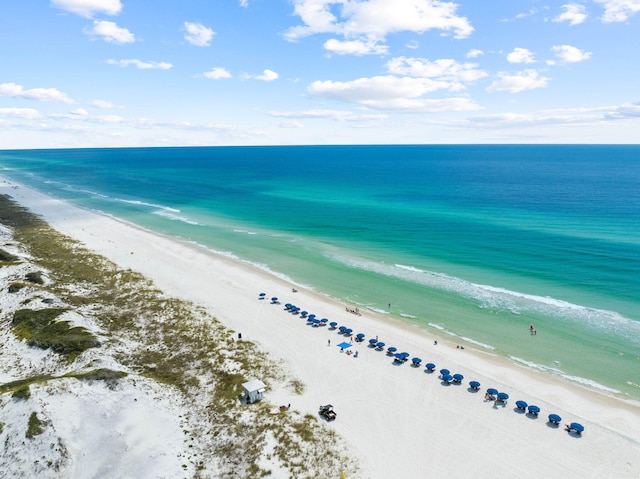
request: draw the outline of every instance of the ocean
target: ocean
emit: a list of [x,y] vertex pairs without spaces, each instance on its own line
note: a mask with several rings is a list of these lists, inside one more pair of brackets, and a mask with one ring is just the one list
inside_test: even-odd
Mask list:
[[[212,147],[139,148],[0,151],[0,167],[5,176],[76,205],[105,213],[239,259],[356,307],[391,316],[417,327],[443,335],[466,347],[480,349],[619,397],[640,400],[640,145],[421,145],[369,146]],[[538,334],[529,334],[533,324]]]

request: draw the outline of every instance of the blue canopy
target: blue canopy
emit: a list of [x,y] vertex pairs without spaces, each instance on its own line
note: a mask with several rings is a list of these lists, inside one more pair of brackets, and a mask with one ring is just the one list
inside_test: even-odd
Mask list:
[[469,386],[474,389],[478,389],[480,386],[481,385],[480,382],[476,381],[470,381]]
[[384,348],[385,344],[384,342],[379,342],[376,344],[377,348],[382,349]]
[[556,424],[560,423],[562,419],[559,415],[555,414],[551,414],[548,416],[549,422]]
[[426,369],[430,370],[434,370],[436,366],[434,363],[428,363],[425,365]]
[[309,319],[313,319],[317,316],[314,314],[309,314],[308,317]]
[[352,346],[350,343],[346,342],[343,342],[339,344],[336,346],[342,349],[346,349]]
[[530,413],[537,414],[540,412],[540,408],[538,406],[534,405],[529,405],[528,408],[528,410]]
[[288,303],[285,304],[285,309],[289,309],[292,308],[292,304]]
[[260,293],[259,296],[262,297],[266,296],[266,293]]
[[376,343],[378,343],[377,339],[373,338],[372,337],[369,341],[370,344],[372,345],[376,345]]
[[395,359],[401,361],[406,361],[409,355],[409,353],[401,352],[403,353],[398,353],[394,355]]
[[449,375],[450,373],[451,372],[447,369],[441,369],[440,372],[442,376]]
[[301,311],[301,313],[300,313],[302,317],[304,317],[308,315],[308,312],[306,311]]
[[488,388],[486,392],[491,395],[496,395],[498,394],[498,390],[494,388]]
[[345,326],[341,326],[337,329],[339,329],[339,331],[344,332],[347,328]]
[[276,297],[272,297],[271,300],[273,302],[277,302],[278,300],[278,298]]
[[422,361],[422,359],[418,357],[414,357],[413,359],[412,357],[412,362],[415,364],[420,364]]
[[517,400],[515,404],[516,404],[517,408],[525,410],[528,406],[528,403],[522,400]]
[[509,396],[508,394],[503,392],[499,392],[497,395],[498,398],[502,400],[506,400],[510,397]]
[[326,324],[329,320],[327,318],[323,318],[319,320],[321,323]]
[[462,381],[464,378],[465,377],[461,374],[457,373],[453,375],[453,379],[456,381]]
[[390,353],[395,353],[397,350],[397,348],[395,347],[390,347],[386,350]]
[[453,380],[453,377],[449,374],[447,374],[442,376],[442,380],[446,382],[449,382]]
[[365,335],[364,333],[359,333],[355,336],[360,339],[364,339]]
[[353,330],[350,328],[346,328],[343,332],[346,334],[351,334]]
[[334,328],[339,324],[336,322],[330,322],[329,325],[333,328]]
[[570,429],[574,430],[579,433],[583,432],[584,430],[584,426],[579,423],[573,422],[570,425]]

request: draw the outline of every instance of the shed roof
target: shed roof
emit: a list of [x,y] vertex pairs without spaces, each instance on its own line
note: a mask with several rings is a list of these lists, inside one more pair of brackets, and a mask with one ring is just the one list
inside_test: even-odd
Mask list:
[[242,384],[243,388],[249,392],[253,392],[262,389],[266,388],[266,385],[261,381],[257,379],[254,379]]

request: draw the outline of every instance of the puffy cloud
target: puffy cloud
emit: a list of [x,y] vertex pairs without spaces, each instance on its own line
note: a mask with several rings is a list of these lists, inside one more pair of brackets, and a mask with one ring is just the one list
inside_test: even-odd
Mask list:
[[245,74],[243,75],[243,79],[252,79],[264,81],[268,81],[267,82],[275,80],[279,77],[278,73],[268,69],[265,69],[262,74],[258,75]]
[[476,49],[471,49],[466,55],[467,58],[476,58],[479,56],[484,55],[484,53],[482,50]]
[[314,81],[308,88],[308,92],[312,95],[329,99],[359,104],[375,109],[429,112],[442,111],[460,111],[477,109],[476,105],[466,98],[427,99],[422,98],[425,94],[452,87],[452,83],[424,78],[398,77],[389,75],[363,78],[347,82],[321,81]]
[[0,96],[18,97],[33,100],[45,102],[60,102],[70,104],[75,102],[67,96],[66,93],[62,92],[55,88],[42,88],[26,89],[21,85],[13,83],[4,83],[0,85]]
[[461,64],[452,59],[440,59],[433,61],[421,58],[416,58],[398,57],[387,62],[386,67],[389,72],[398,75],[415,77],[434,78],[454,82],[471,82],[487,76],[486,72],[477,69],[477,64],[471,63],[465,63]]
[[349,40],[342,41],[335,39],[325,41],[324,48],[330,52],[341,55],[347,54],[351,54],[359,56],[369,54],[386,54],[389,48],[385,45],[381,45],[377,42],[373,40],[355,40],[347,41]]
[[[421,34],[427,30],[437,29],[452,33],[457,38],[466,38],[474,31],[467,18],[456,15],[458,4],[437,0],[294,0],[294,13],[299,16],[304,24],[290,28],[284,36],[289,40],[294,41],[304,37],[320,33],[329,33],[342,35],[347,42],[358,41],[360,47],[364,45],[376,45],[384,40],[388,34],[405,31],[409,31]],[[326,43],[325,47],[340,47],[336,42]],[[363,54],[361,48],[354,48],[354,53]],[[340,52],[348,53],[346,46]]]
[[90,18],[97,14],[116,15],[120,13],[122,9],[122,5],[120,0],[50,0],[53,6],[66,11],[85,17]]
[[115,65],[122,67],[127,67],[132,65],[139,69],[152,69],[169,70],[174,66],[170,63],[164,62],[149,61],[145,62],[137,59],[126,59],[118,60],[110,59],[106,61],[108,64]]
[[583,61],[589,59],[591,55],[591,52],[586,52],[579,49],[575,47],[568,45],[561,45],[557,46],[553,46],[552,50],[561,61],[565,63],[573,63]]
[[111,102],[105,100],[97,99],[91,102],[92,106],[102,109],[110,109],[117,108],[117,106]]
[[514,50],[507,55],[507,61],[510,63],[534,63],[535,61],[533,54],[530,50],[523,48],[514,48]]
[[117,26],[115,22],[100,20],[94,20],[93,28],[89,30],[86,30],[86,33],[100,36],[104,40],[111,43],[122,44],[135,42],[135,35],[128,30]]
[[622,22],[627,20],[631,16],[640,11],[640,0],[594,0],[598,3],[603,4],[605,11],[602,17],[602,20],[607,23],[614,22]]
[[569,25],[573,26],[584,22],[587,18],[586,9],[584,5],[578,4],[566,4],[561,7],[564,9],[564,12],[552,19],[555,22],[569,22]]
[[539,76],[537,71],[530,69],[513,74],[509,74],[504,72],[498,73],[499,79],[493,82],[487,89],[488,92],[500,92],[504,91],[514,93],[523,92],[521,91],[546,87],[550,78]]
[[190,44],[197,46],[209,46],[215,34],[213,30],[201,24],[188,22],[184,22],[184,27],[186,31],[185,38]]
[[38,110],[30,108],[0,108],[0,115],[4,116],[20,118],[28,120],[36,120],[42,117]]
[[221,67],[215,67],[210,70],[210,71],[203,73],[203,76],[207,78],[215,80],[220,79],[231,78],[232,74],[225,69]]

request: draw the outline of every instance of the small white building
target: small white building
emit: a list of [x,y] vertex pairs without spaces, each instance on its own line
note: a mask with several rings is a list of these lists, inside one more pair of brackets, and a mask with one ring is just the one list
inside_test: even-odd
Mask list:
[[262,399],[263,399],[266,386],[263,382],[257,379],[252,380],[247,382],[242,385],[244,389],[244,398],[248,404],[253,403]]

